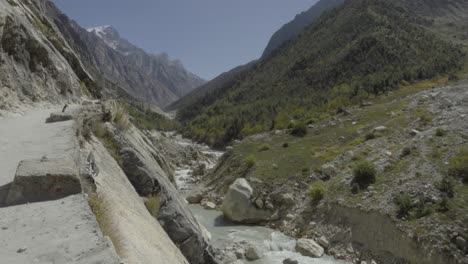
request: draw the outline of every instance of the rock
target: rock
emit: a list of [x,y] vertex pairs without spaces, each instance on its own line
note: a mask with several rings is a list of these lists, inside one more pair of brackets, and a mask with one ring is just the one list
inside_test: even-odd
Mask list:
[[361,261],[360,264],[367,264],[367,262],[365,261]]
[[236,248],[234,252],[238,260],[239,259],[243,259],[245,255],[245,250],[242,248]]
[[321,166],[321,171],[324,176],[328,179],[329,179],[337,175],[337,172],[335,166],[331,164],[327,163]]
[[283,260],[283,264],[298,264],[299,262],[297,260],[289,258]]
[[465,250],[467,246],[467,242],[463,237],[459,236],[455,239],[455,243],[460,250]]
[[214,202],[206,201],[202,201],[201,204],[205,209],[212,210],[216,209],[216,204],[212,203]]
[[376,264],[378,263],[374,260],[371,260],[371,263],[369,264]]
[[320,236],[322,237],[319,237],[317,241],[319,245],[320,245],[324,248],[327,249],[329,246],[330,245],[328,240],[327,240],[325,236]]
[[311,124],[310,123],[307,127],[311,129],[315,128],[313,127],[315,126]]
[[287,214],[286,217],[287,218],[285,219],[292,220],[296,217],[292,214]]
[[324,249],[313,240],[311,239],[303,239],[305,238],[297,240],[296,247],[296,251],[305,256],[318,258],[323,256],[324,252]]
[[378,126],[377,128],[376,126],[373,130],[373,133],[379,132],[383,132],[388,129],[386,128],[388,127],[383,126]]
[[73,115],[71,113],[55,112],[53,113],[51,113],[49,118],[46,119],[46,123],[50,123],[59,122],[68,121],[73,119]]
[[410,135],[412,136],[416,136],[420,134],[420,131],[419,131],[415,129],[414,129],[410,131]]
[[255,205],[260,209],[263,209],[264,205],[264,203],[262,199],[258,199],[255,201]]
[[223,201],[221,208],[223,213],[225,217],[235,222],[250,223],[256,223],[262,221],[269,220],[272,214],[268,211],[259,209],[251,202],[251,198],[254,191],[245,178],[239,178],[230,186],[228,191]]
[[212,258],[211,247],[208,246],[208,238],[200,225],[186,206],[185,202],[164,171],[161,165],[166,163],[163,157],[150,140],[146,140],[143,134],[136,130],[131,129],[124,134],[125,140],[119,142],[120,152],[122,159],[122,168],[128,178],[137,192],[141,196],[147,196],[159,189],[159,195],[164,202],[161,206],[158,217],[158,219],[164,229],[174,243],[180,246],[180,250],[190,263],[205,263],[205,258]]
[[22,253],[26,251],[28,249],[24,248],[21,248],[17,250],[17,253]]
[[351,243],[349,243],[346,248],[346,251],[351,254],[355,253],[354,252],[354,249]]
[[199,164],[194,170],[193,168],[193,176],[200,176],[205,174],[206,170],[206,165],[203,163]]
[[246,258],[251,261],[256,260],[257,260],[263,257],[263,254],[260,249],[256,246],[253,245],[249,247],[246,252]]
[[78,169],[76,165],[73,161],[66,159],[44,159],[42,160],[33,160],[21,161],[17,169],[14,180],[11,186],[5,201],[7,206],[36,202],[54,200],[66,197],[70,195],[81,193],[82,189],[78,174]]
[[284,193],[286,194],[281,194],[278,201],[283,205],[291,205],[295,204],[295,201],[293,195],[289,193]]
[[195,190],[186,197],[187,202],[190,204],[198,204],[202,201],[203,197],[203,192],[199,190]]

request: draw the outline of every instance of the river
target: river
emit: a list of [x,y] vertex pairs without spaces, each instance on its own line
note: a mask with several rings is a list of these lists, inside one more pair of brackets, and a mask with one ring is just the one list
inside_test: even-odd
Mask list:
[[[199,222],[210,232],[212,245],[216,245],[232,243],[246,243],[255,245],[263,251],[263,257],[255,261],[240,260],[245,263],[254,264],[282,264],[284,259],[290,258],[296,260],[301,264],[346,264],[346,262],[340,261],[328,256],[320,258],[312,258],[303,256],[295,251],[296,240],[278,231],[261,226],[252,226],[242,225],[230,222],[224,218],[222,212],[215,210],[208,210],[199,205],[192,205],[188,204],[189,208]],[[182,194],[186,194],[196,186],[196,182],[192,179],[191,167],[181,167],[176,170],[175,175],[175,179],[178,187]],[[201,152],[215,158],[206,164],[209,170],[214,167],[218,158],[222,155],[222,152],[214,151],[209,149],[204,145]],[[179,141],[179,144],[187,144],[187,140]]]

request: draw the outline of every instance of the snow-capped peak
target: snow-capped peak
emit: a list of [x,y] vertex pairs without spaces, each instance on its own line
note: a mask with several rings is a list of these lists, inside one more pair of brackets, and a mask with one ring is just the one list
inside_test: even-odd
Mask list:
[[105,25],[103,26],[99,26],[87,29],[88,32],[93,33],[100,38],[109,46],[113,49],[116,50],[120,40],[120,37],[117,31],[110,25]]

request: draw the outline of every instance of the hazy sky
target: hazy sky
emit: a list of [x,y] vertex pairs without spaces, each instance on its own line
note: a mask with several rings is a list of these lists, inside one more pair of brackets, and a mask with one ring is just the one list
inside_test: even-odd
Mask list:
[[272,34],[284,24],[293,19],[296,14],[306,10],[318,0],[54,0],[60,9],[85,28],[102,25],[112,25],[120,32],[121,36],[149,52],[156,53],[167,52],[171,58],[181,60],[187,69],[206,79],[212,78],[225,71],[259,57]]

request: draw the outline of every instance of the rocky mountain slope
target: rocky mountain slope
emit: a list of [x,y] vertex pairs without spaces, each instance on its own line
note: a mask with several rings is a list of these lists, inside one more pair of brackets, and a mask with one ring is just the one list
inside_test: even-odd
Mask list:
[[49,27],[49,22],[38,10],[32,2],[1,1],[0,5],[1,31],[0,54],[1,58],[0,69],[0,80],[2,89],[0,89],[0,110],[13,110],[20,106],[32,105],[38,102],[44,101],[55,103],[67,101],[76,102],[85,91],[84,83],[89,83],[90,77],[79,62],[73,51],[59,34]]
[[320,0],[309,9],[299,14],[291,21],[283,26],[277,31],[273,34],[262,55],[262,58],[265,58],[272,54],[273,52],[298,35],[307,27],[321,16],[325,12],[339,6],[344,3],[344,0]]
[[[448,79],[441,79],[436,82],[423,82],[374,99],[372,106],[348,108],[347,112],[334,115],[308,127],[305,135],[301,137],[290,135],[290,130],[278,130],[249,137],[229,148],[215,169],[202,179],[206,187],[203,198],[213,201],[225,211],[225,203],[232,203],[245,209],[228,212],[235,219],[247,219],[279,229],[297,238],[310,238],[315,240],[333,256],[356,263],[376,261],[380,263],[422,263],[427,264],[468,263],[468,230],[466,225],[468,213],[467,161],[468,157],[468,80],[446,83]],[[240,178],[250,187],[242,187],[234,200],[228,196],[238,184]],[[248,189],[252,190],[246,202],[242,199]]]
[[116,85],[124,88],[127,93],[136,98],[161,107],[174,101],[204,83],[202,79],[186,70],[180,61],[171,61],[166,54],[155,55],[149,54],[120,37],[119,33],[111,27],[99,27],[88,31],[82,28],[75,22],[71,20],[59,10],[50,2],[45,2],[47,12],[68,42],[78,54],[80,58],[98,82],[103,78],[109,79]]
[[[356,104],[375,94],[386,93],[397,88],[402,84],[458,71],[465,63],[465,52],[459,42],[452,41],[437,29],[437,24],[404,4],[406,3],[382,0],[376,1],[352,0],[323,16],[312,26],[308,28],[293,41],[265,60],[260,62],[232,85],[213,95],[206,95],[178,112],[178,117],[187,127],[186,135],[193,137],[213,145],[221,146],[233,139],[275,128],[281,128],[289,125],[291,119],[307,122],[313,119],[319,119],[321,114],[328,111],[336,111],[350,104]],[[467,11],[466,4],[455,2],[448,6],[431,5],[436,9],[451,9],[452,5]],[[455,16],[442,16],[454,25],[464,24],[459,14]],[[424,1],[430,6],[431,1]]]

